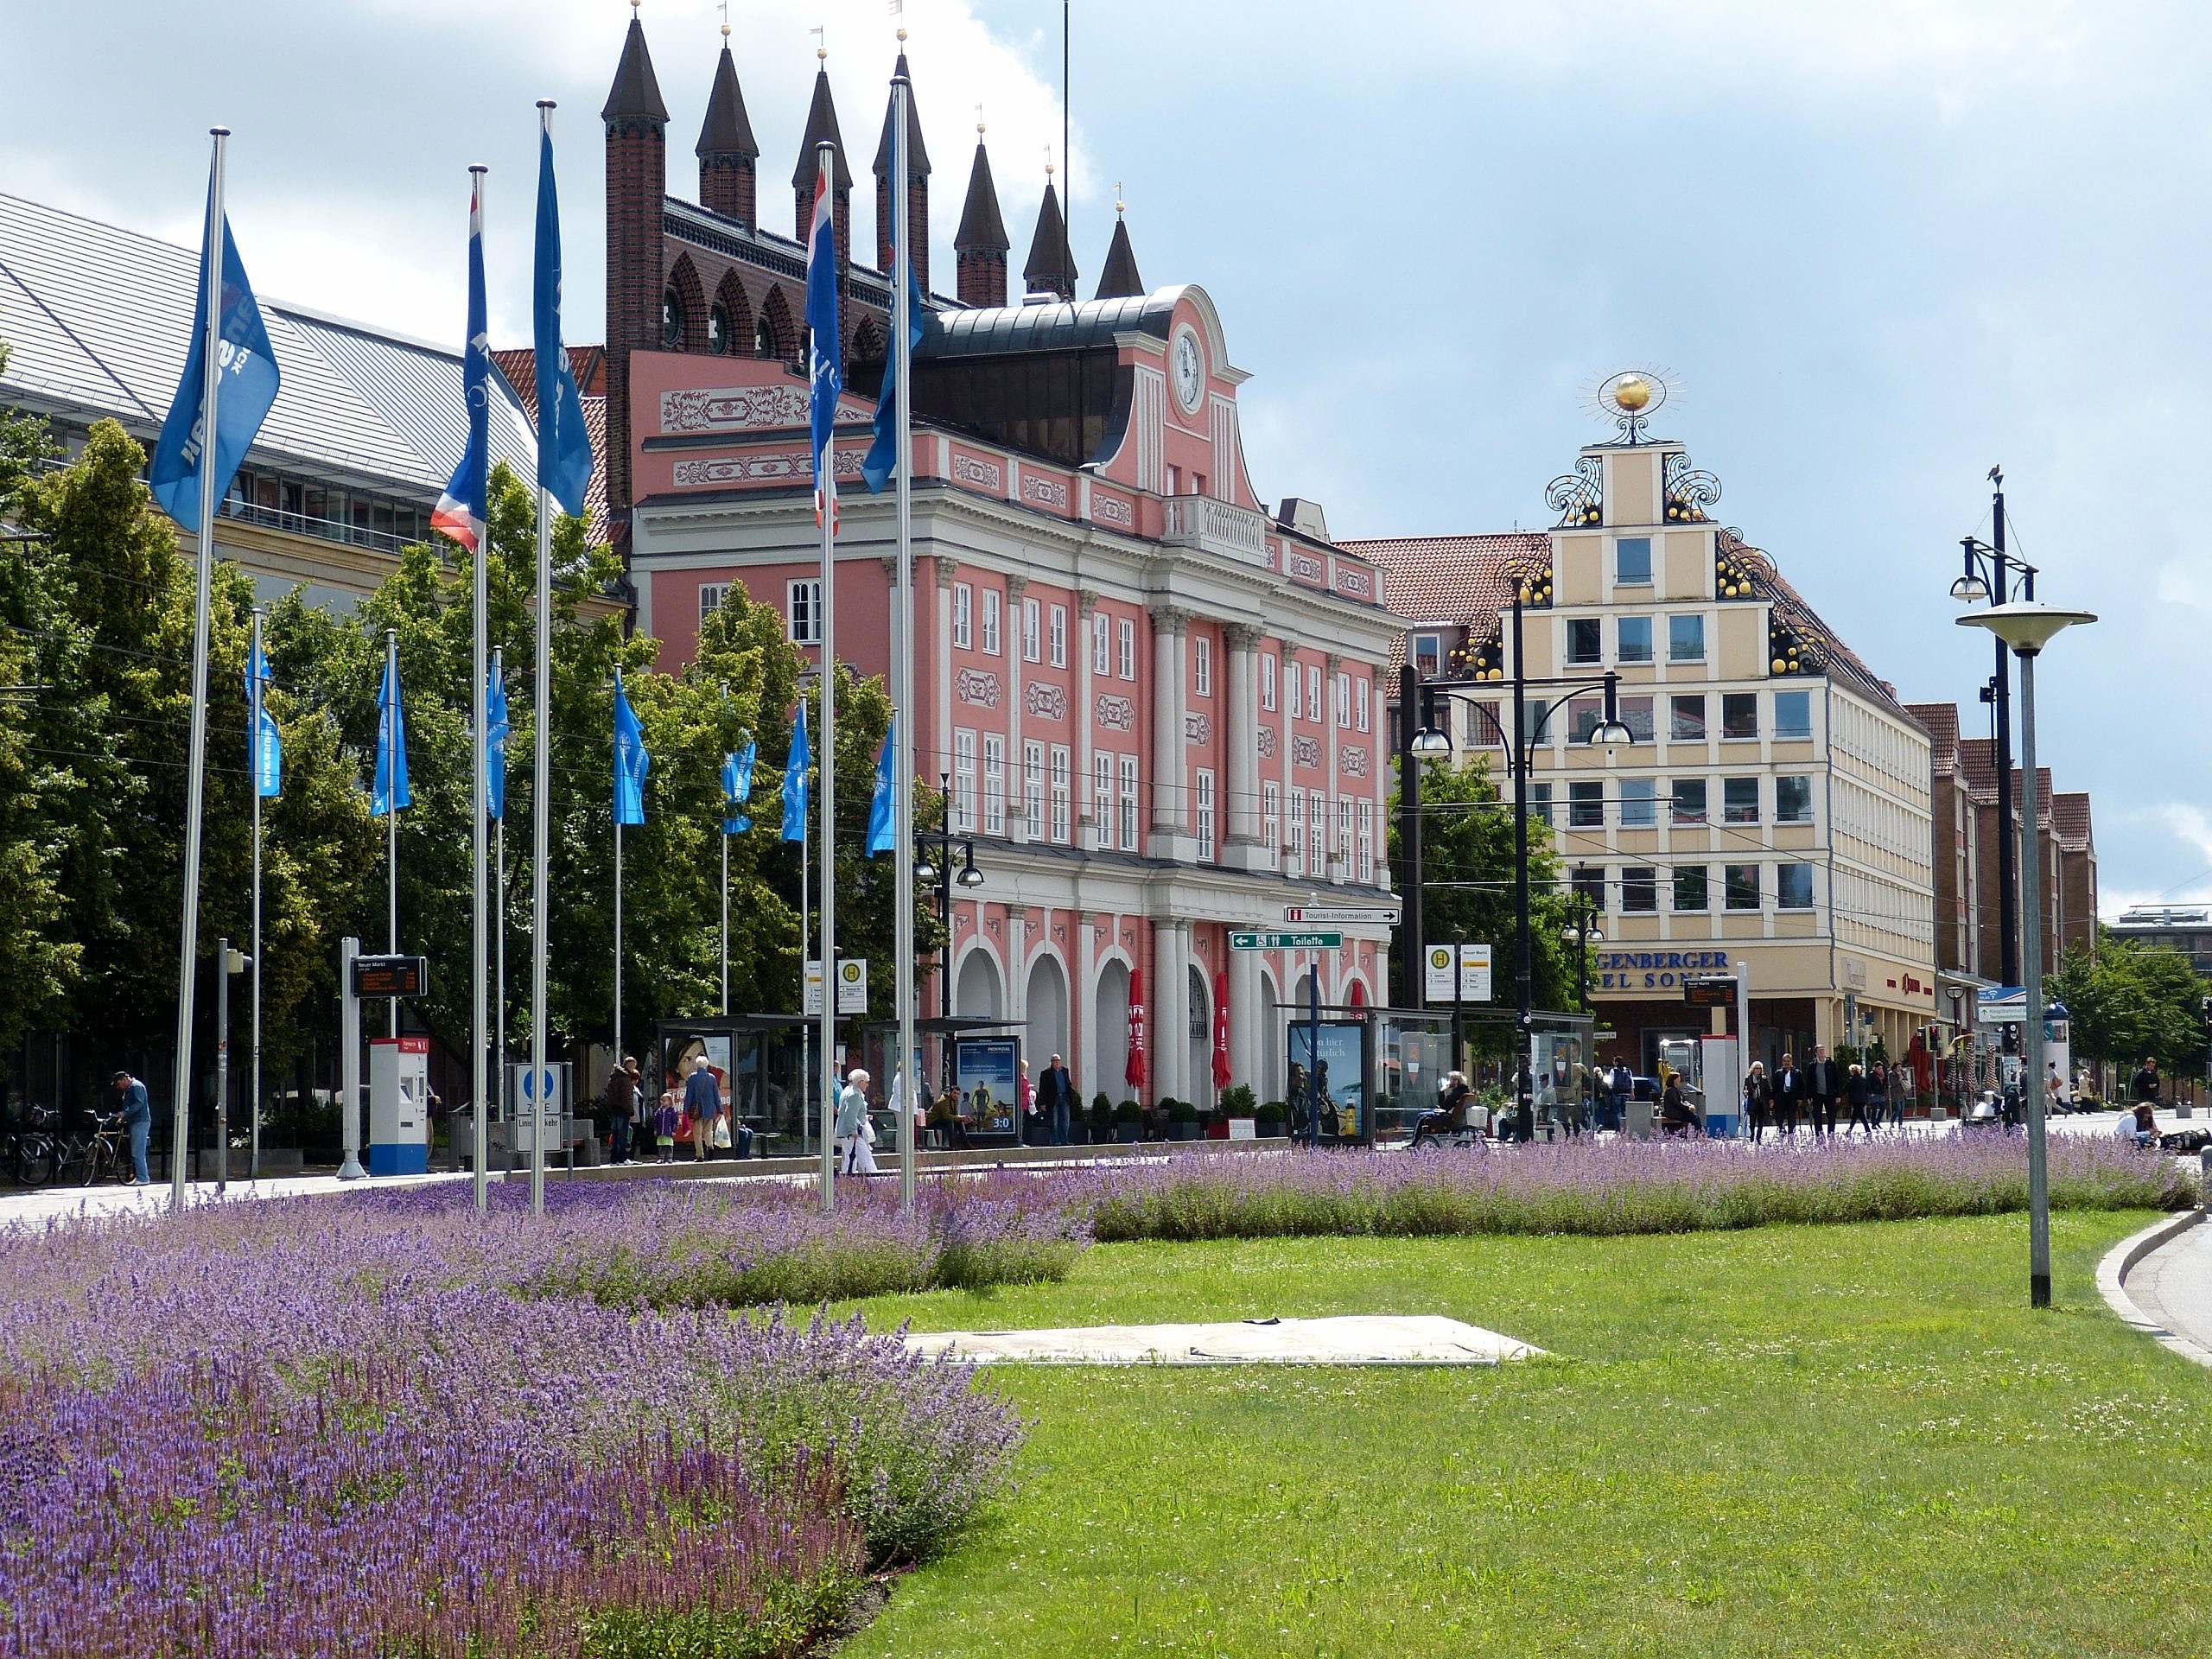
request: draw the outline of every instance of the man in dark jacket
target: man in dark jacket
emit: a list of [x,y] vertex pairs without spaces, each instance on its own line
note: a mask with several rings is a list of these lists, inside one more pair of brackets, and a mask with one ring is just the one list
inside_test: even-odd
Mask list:
[[2155,1058],[2146,1056],[2132,1080],[2131,1096],[2133,1101],[2157,1103],[2161,1098],[2161,1081]]
[[1058,1146],[1069,1144],[1070,1112],[1073,1099],[1072,1079],[1061,1055],[1054,1052],[1037,1084],[1035,1098],[1038,1110],[1046,1120],[1050,1144]]
[[1798,1123],[1800,1103],[1805,1097],[1806,1083],[1803,1072],[1796,1066],[1793,1054],[1784,1052],[1772,1083],[1773,1106],[1777,1123],[1784,1137],[1794,1137]]
[[606,1093],[612,1126],[611,1162],[619,1166],[630,1160],[632,1128],[636,1115],[638,1090],[637,1075],[638,1061],[632,1057],[625,1057],[608,1078]]
[[1843,1091],[1840,1069],[1823,1046],[1816,1046],[1814,1058],[1806,1072],[1806,1084],[1812,1103],[1813,1125],[1816,1135],[1833,1136],[1837,1128],[1837,1103]]

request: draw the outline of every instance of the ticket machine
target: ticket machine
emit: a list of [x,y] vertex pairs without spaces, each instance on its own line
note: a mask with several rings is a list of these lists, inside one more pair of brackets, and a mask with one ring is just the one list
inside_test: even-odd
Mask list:
[[420,1173],[428,1169],[429,1114],[429,1039],[424,1036],[405,1036],[371,1040],[369,1173],[373,1176]]

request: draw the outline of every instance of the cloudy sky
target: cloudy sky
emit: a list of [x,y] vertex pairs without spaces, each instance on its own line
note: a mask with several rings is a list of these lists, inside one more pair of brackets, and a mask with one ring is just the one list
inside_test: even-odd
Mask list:
[[[1405,0],[1365,8],[1302,0],[1072,0],[1072,233],[1087,286],[1102,260],[1118,185],[1147,283],[1198,282],[1217,300],[1239,365],[1250,465],[1263,495],[1317,498],[1339,537],[1479,531],[1543,523],[1542,486],[1604,434],[1586,394],[1615,369],[1662,367],[1680,384],[1658,425],[1725,482],[1719,516],[1769,550],[1854,647],[1908,698],[1971,700],[1990,663],[1946,595],[1961,535],[1987,533],[1987,470],[2006,472],[2015,548],[2042,566],[2041,597],[2100,613],[2098,626],[2061,639],[2043,664],[2041,748],[2063,786],[2093,791],[2106,903],[2212,896],[2212,741],[2202,662],[2212,618],[2203,449],[2212,433],[2212,359],[2204,327],[2212,11],[2181,0]],[[598,338],[603,279],[598,120],[630,7],[620,0],[200,0],[109,6],[0,0],[9,45],[0,188],[190,243],[204,185],[206,127],[231,125],[232,226],[263,291],[445,341],[461,334],[467,163],[491,165],[494,335],[524,341],[534,99],[557,98],[571,340]],[[897,23],[904,22],[936,178],[932,230],[944,271],[980,103],[1018,262],[1061,125],[1060,5],[1040,0],[804,1],[731,0],[729,21],[775,229],[803,120],[819,24],[856,174],[873,155]],[[643,16],[671,117],[671,186],[687,194],[721,14],[703,0],[644,0]]]

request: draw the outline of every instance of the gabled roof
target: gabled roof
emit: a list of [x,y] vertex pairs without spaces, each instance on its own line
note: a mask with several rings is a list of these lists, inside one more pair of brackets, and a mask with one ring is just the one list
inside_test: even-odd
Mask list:
[[1036,226],[1024,270],[1025,281],[1030,292],[1052,292],[1071,300],[1075,293],[1077,273],[1069,244],[1055,187],[1048,179],[1041,202]]
[[[1510,603],[1523,563],[1548,556],[1550,542],[1545,531],[1516,531],[1502,534],[1340,541],[1337,546],[1379,565],[1386,573],[1386,588],[1392,610],[1419,623],[1442,624],[1470,630],[1495,621],[1499,608]],[[1403,637],[1393,644],[1390,671],[1394,675],[1406,659]]]
[[602,111],[602,119],[610,125],[626,122],[657,124],[664,128],[669,114],[658,88],[641,25],[633,10],[616,74]]
[[729,48],[725,41],[719,57],[707,111],[695,154],[702,158],[756,159],[760,153],[749,120]]
[[792,179],[794,189],[809,189],[819,174],[818,145],[825,139],[834,146],[833,190],[849,190],[851,182],[826,69],[818,69],[808,118]]
[[1138,271],[1125,221],[1117,215],[1115,230],[1095,298],[1103,299],[1141,295],[1146,291]]
[[1001,217],[985,145],[979,136],[962,216],[953,240],[956,251],[990,251],[1004,254],[1011,246]]
[[[901,50],[895,65],[894,78],[905,79],[908,84],[907,112],[907,144],[910,175],[927,175],[931,170],[923,136],[906,54]],[[887,99],[880,138],[871,171],[879,180],[887,178],[893,164],[893,99]]]
[[1908,720],[1912,717],[1897,696],[1894,687],[1877,676],[1821,617],[1777,568],[1769,556],[1724,528],[1715,537],[1719,552],[1751,556],[1742,560],[1756,590],[1770,601],[1777,615],[1810,652],[1821,668]]
[[1931,766],[1938,774],[1959,770],[1958,746],[1960,740],[1958,709],[1955,704],[1916,702],[1904,705],[1907,712],[1929,732],[1931,741]]
[[2052,816],[2060,836],[2062,849],[2069,851],[2088,851],[2094,846],[2090,795],[2085,791],[2055,793],[2052,798]]

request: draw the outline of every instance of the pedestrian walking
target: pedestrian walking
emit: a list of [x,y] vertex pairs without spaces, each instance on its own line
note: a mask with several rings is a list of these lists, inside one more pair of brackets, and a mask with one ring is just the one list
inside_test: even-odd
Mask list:
[[1850,1107],[1850,1117],[1847,1130],[1855,1128],[1862,1131],[1871,1139],[1878,1116],[1873,1122],[1869,1120],[1871,1090],[1863,1066],[1857,1062],[1849,1065],[1844,1084],[1844,1096]]
[[1051,1145],[1062,1146],[1069,1144],[1074,1092],[1071,1075],[1060,1054],[1053,1053],[1037,1086],[1037,1099]]
[[2135,1102],[2150,1102],[2155,1106],[2161,1099],[2162,1087],[2156,1058],[2145,1055],[2139,1068],[2133,1075],[2131,1085],[2131,1099]]
[[133,1173],[126,1185],[144,1185],[149,1184],[147,1157],[151,1117],[149,1098],[145,1084],[125,1070],[118,1070],[111,1081],[119,1096],[121,1121],[128,1131]]
[[1028,1061],[1025,1058],[1019,1062],[1015,1088],[1017,1116],[1022,1143],[1031,1145],[1046,1144],[1047,1125],[1040,1119],[1034,1090],[1029,1074]]
[[605,1096],[611,1121],[610,1161],[615,1165],[626,1164],[630,1159],[632,1135],[638,1103],[638,1063],[633,1056],[625,1056],[613,1071],[607,1082]]
[[1754,1143],[1759,1143],[1770,1123],[1774,1096],[1773,1085],[1766,1075],[1763,1061],[1751,1062],[1743,1086],[1744,1116]]
[[854,1068],[840,1094],[834,1139],[840,1167],[845,1174],[874,1175],[877,1171],[873,1152],[874,1135],[868,1109],[868,1088],[871,1077],[864,1069]]
[[681,1094],[671,1074],[662,1094],[653,1118],[654,1140],[645,1149],[649,1152],[657,1151],[657,1161],[662,1164],[673,1163],[674,1146],[681,1119]]
[[722,1116],[723,1107],[715,1074],[703,1054],[696,1058],[684,1088],[683,1109],[691,1121],[695,1163],[710,1160],[716,1144],[716,1132]]
[[1837,1128],[1837,1103],[1843,1092],[1843,1079],[1836,1062],[1830,1058],[1824,1045],[1816,1045],[1813,1059],[1806,1072],[1806,1082],[1812,1106],[1813,1128],[1816,1136],[1834,1136]]
[[[1892,1096],[1891,1075],[1885,1063],[1877,1059],[1867,1068],[1870,1122],[1877,1128],[1882,1127],[1886,1120],[1891,1127],[1902,1128],[1902,1103]],[[1897,1080],[1901,1089],[1902,1078]]]
[[1609,1111],[1605,1126],[1618,1133],[1624,1126],[1626,1109],[1634,1091],[1634,1073],[1624,1055],[1617,1054],[1607,1078]]
[[1773,1096],[1777,1121],[1783,1138],[1794,1140],[1798,1126],[1801,1104],[1805,1098],[1805,1080],[1791,1053],[1785,1052],[1781,1057],[1773,1087]]

